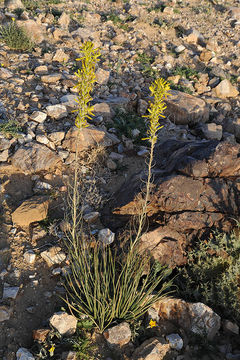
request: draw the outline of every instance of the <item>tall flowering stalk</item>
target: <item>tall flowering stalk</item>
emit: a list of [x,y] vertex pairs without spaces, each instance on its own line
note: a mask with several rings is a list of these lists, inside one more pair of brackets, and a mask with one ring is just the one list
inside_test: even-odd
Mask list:
[[158,78],[153,82],[149,88],[151,96],[155,99],[150,104],[148,110],[149,114],[145,116],[149,122],[149,126],[147,132],[147,137],[142,140],[149,140],[150,144],[150,154],[148,164],[148,172],[146,186],[146,193],[143,205],[143,208],[140,216],[137,234],[134,244],[138,241],[141,236],[147,211],[147,206],[149,201],[150,189],[152,175],[153,154],[155,145],[157,140],[158,131],[163,127],[160,123],[160,118],[165,118],[164,111],[167,107],[165,101],[170,94],[170,86],[168,82],[161,78]]
[[99,60],[100,54],[99,48],[94,48],[94,44],[90,41],[86,41],[80,48],[81,54],[80,58],[77,58],[76,61],[81,61],[81,68],[74,74],[77,76],[78,82],[75,87],[78,91],[78,96],[76,101],[78,105],[76,110],[73,111],[78,113],[75,120],[75,124],[80,130],[88,126],[87,119],[91,119],[93,115],[93,111],[94,107],[89,104],[92,99],[91,94],[93,88],[96,81],[95,70],[96,65]]
[[[77,77],[77,84],[75,87],[78,91],[77,100],[76,98],[77,105],[77,109],[73,110],[77,115],[75,121],[75,125],[79,130],[78,135],[83,128],[89,127],[88,126],[87,120],[92,118],[93,114],[94,107],[90,103],[92,99],[91,94],[93,90],[94,85],[96,81],[95,71],[96,65],[99,60],[100,54],[99,48],[94,48],[94,44],[90,41],[86,41],[80,48],[80,57],[75,60],[81,62],[81,67],[75,74]],[[78,147],[79,135],[77,137],[76,142],[75,165],[75,169],[73,189],[72,204],[71,208],[72,210],[72,218],[73,224],[71,234],[73,239],[77,238],[76,233],[78,225],[81,221],[81,213],[78,208],[79,201],[78,182]]]

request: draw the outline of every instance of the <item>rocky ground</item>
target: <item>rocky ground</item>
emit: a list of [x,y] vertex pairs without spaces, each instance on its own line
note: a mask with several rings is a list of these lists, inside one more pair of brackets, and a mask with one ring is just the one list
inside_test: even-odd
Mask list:
[[[32,348],[32,330],[47,327],[49,318],[64,305],[58,297],[64,292],[61,280],[68,268],[67,256],[62,243],[64,227],[64,201],[76,151],[76,130],[74,130],[76,88],[76,71],[78,67],[79,45],[86,40],[91,40],[102,52],[96,73],[97,81],[93,95],[95,117],[90,122],[91,126],[83,130],[79,149],[81,156],[80,169],[84,182],[83,194],[86,198],[85,220],[94,235],[106,227],[116,232],[118,220],[110,215],[106,204],[110,200],[112,210],[119,215],[133,214],[131,196],[137,192],[132,176],[142,170],[148,150],[146,142],[140,141],[146,129],[141,116],[146,114],[149,97],[149,86],[155,77],[161,76],[170,81],[173,92],[169,99],[164,127],[159,133],[158,154],[164,154],[164,161],[156,159],[157,197],[149,214],[154,224],[164,227],[164,232],[177,240],[177,246],[170,245],[156,249],[156,257],[173,266],[183,264],[190,239],[219,224],[227,231],[232,227],[229,216],[238,217],[240,116],[240,5],[238,0],[220,1],[201,0],[177,1],[101,0],[91,1],[33,1],[8,0],[0,2],[0,21],[2,25],[13,21],[25,28],[35,45],[32,51],[13,51],[0,41],[0,226],[0,297],[0,358],[13,359],[19,347]],[[230,334],[219,338],[219,346],[214,355],[195,355],[195,359],[240,359],[240,347],[237,329],[230,326]],[[193,357],[183,333],[184,347],[175,347],[169,358],[181,360]],[[157,339],[142,347],[158,347],[158,359],[166,358],[170,340],[160,346]],[[142,354],[141,349],[133,354],[133,359],[156,359]],[[102,344],[101,359],[113,356]],[[220,329],[220,318],[213,318],[215,333]],[[198,161],[198,167],[188,166],[189,157]],[[182,176],[164,181],[172,172]],[[234,344],[224,340],[227,336],[234,337]],[[185,189],[186,193],[178,191],[171,197],[173,189]],[[124,328],[123,332],[129,342],[129,330]],[[151,248],[148,237],[143,246]],[[162,145],[169,139],[179,142]],[[205,153],[199,157],[198,150],[204,148]],[[126,353],[131,357],[134,350],[130,348]],[[188,203],[182,201],[188,191]],[[127,178],[127,188],[120,188]],[[195,211],[195,218],[188,218]]]

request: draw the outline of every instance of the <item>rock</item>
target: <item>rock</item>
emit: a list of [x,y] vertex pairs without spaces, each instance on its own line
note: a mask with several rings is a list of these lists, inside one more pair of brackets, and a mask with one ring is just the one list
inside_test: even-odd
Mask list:
[[0,153],[0,162],[6,162],[8,160],[9,156],[9,150],[5,150],[1,152]]
[[35,111],[30,115],[30,119],[38,123],[42,123],[46,120],[47,116],[47,114],[43,112],[39,111]]
[[60,62],[60,63],[65,62],[65,63],[68,62],[69,58],[69,55],[65,53],[62,49],[58,49],[55,54],[53,58],[53,61]]
[[104,336],[107,341],[108,346],[113,349],[117,349],[129,343],[131,339],[131,332],[129,324],[126,321],[107,330],[103,333]]
[[120,142],[118,138],[114,135],[107,132],[103,130],[98,129],[94,126],[90,126],[79,131],[77,128],[71,128],[66,135],[65,139],[63,142],[62,147],[71,151],[72,152],[76,152],[76,146],[78,146],[78,151],[86,150],[99,144],[104,145],[102,146],[108,147],[116,144]]
[[71,20],[69,15],[64,12],[63,12],[59,18],[58,20],[58,24],[62,27],[61,28],[68,30],[69,25]]
[[36,329],[38,330],[33,330],[33,340],[36,340],[40,342],[44,342],[46,340],[48,333],[49,335],[50,330],[48,329]]
[[159,320],[159,316],[157,311],[153,308],[149,308],[147,311],[147,315],[148,323],[152,320],[158,322]]
[[67,108],[66,109],[65,105],[57,104],[55,105],[51,105],[46,107],[47,114],[52,118],[58,120],[63,118],[67,116],[68,115]]
[[221,318],[210,308],[202,303],[188,303],[183,300],[177,299],[163,299],[153,305],[153,308],[157,310],[160,317],[160,319],[168,320],[174,322],[177,326],[181,327],[186,331],[191,332],[205,336],[211,341],[217,333],[220,328],[220,324]]
[[10,309],[6,306],[0,306],[0,323],[6,321],[10,319],[10,315],[11,315]]
[[228,320],[224,320],[223,323],[223,328],[224,332],[239,335],[239,326],[237,324],[232,322]]
[[166,102],[167,108],[165,111],[166,115],[170,117],[171,121],[178,125],[183,124],[188,124],[192,125],[201,122],[207,122],[209,119],[209,109],[207,105],[204,100],[182,92],[174,90],[172,90],[170,95]]
[[177,54],[179,54],[185,50],[187,48],[183,45],[180,45],[178,46],[174,49]]
[[61,158],[54,152],[45,146],[37,143],[32,142],[32,143],[25,145],[21,146],[15,153],[12,157],[11,160],[13,166],[18,169],[25,173],[36,173],[40,171],[47,171],[51,169],[57,167],[55,166],[61,162]]
[[3,136],[0,135],[0,151],[8,150],[11,146],[12,145],[12,141],[11,141],[7,139]]
[[212,58],[213,56],[212,51],[205,49],[204,49],[201,53],[199,57],[201,61],[205,62],[209,62]]
[[38,75],[44,75],[48,74],[48,67],[45,65],[40,65],[42,66],[38,66],[34,69],[34,73]]
[[65,312],[56,312],[50,319],[50,325],[54,327],[61,335],[68,336],[72,335],[76,332],[77,324],[77,320],[74,316],[70,315]]
[[132,359],[133,360],[162,360],[167,359],[167,354],[168,356],[171,352],[170,345],[162,338],[150,338],[142,343],[141,346],[136,349],[133,354]]
[[113,160],[109,158],[106,163],[106,164],[108,168],[109,169],[113,171],[117,169],[117,165]]
[[110,72],[109,70],[105,70],[100,68],[96,71],[96,79],[97,83],[103,85],[103,84],[107,84],[109,80],[110,76]]
[[25,252],[24,255],[24,260],[29,264],[34,264],[36,259],[36,255],[33,250],[29,250]]
[[238,96],[239,92],[238,91],[231,83],[228,79],[224,79],[214,88],[214,92],[217,97],[222,98],[234,97]]
[[192,303],[194,304],[189,303],[188,305],[190,317],[191,317],[191,325],[190,330],[194,333],[195,333],[199,334],[203,336],[206,334],[207,338],[211,341],[213,339],[220,328],[221,324],[221,318],[210,308],[204,304],[202,303]]
[[94,105],[94,110],[93,112],[95,116],[102,116],[104,119],[109,120],[112,118],[111,109],[109,105],[110,104],[104,103],[98,103]]
[[185,254],[186,242],[185,237],[181,235],[181,233],[167,227],[162,226],[152,231],[146,233],[141,236],[140,242],[139,251],[144,252],[149,251],[155,259],[159,261],[162,264],[166,264],[170,267],[172,267],[186,264],[186,252]]
[[27,19],[29,20],[18,20],[16,21],[17,25],[21,27],[25,30],[27,34],[34,43],[39,44],[44,40],[44,34],[43,36],[44,28],[45,27],[43,27],[35,21],[31,19]]
[[240,8],[238,7],[231,7],[229,10],[229,14],[231,18],[232,19],[238,21],[240,21]]
[[183,39],[185,40],[189,43],[197,44],[202,45],[204,46],[205,44],[204,38],[202,34],[197,30],[196,29],[192,29],[188,35],[188,36]]
[[7,9],[13,10],[19,8],[24,9],[24,6],[21,0],[4,0],[4,7],[9,8]]
[[43,83],[54,84],[62,78],[62,77],[61,73],[55,73],[57,74],[53,74],[45,75],[41,76],[41,80]]
[[65,136],[65,132],[63,131],[54,131],[56,132],[51,132],[48,136],[48,137],[54,144],[59,145],[61,143]]
[[14,74],[9,70],[5,68],[1,67],[0,68],[0,78],[6,80],[4,79],[8,79],[14,76]]
[[78,96],[76,95],[68,94],[70,95],[65,95],[60,98],[61,103],[65,106],[68,108],[66,109],[72,110],[76,108],[77,106],[77,102]]
[[47,231],[42,227],[40,226],[36,226],[32,228],[32,241],[34,242],[46,236],[47,235]]
[[12,287],[8,285],[4,284],[3,295],[3,300],[6,299],[16,299],[17,295],[19,291],[19,287]]
[[77,352],[73,351],[68,351],[70,352],[63,352],[62,355],[61,359],[64,360],[77,360]]
[[35,360],[34,356],[31,353],[28,349],[24,348],[19,348],[16,354],[17,360]]
[[212,139],[217,140],[221,140],[223,132],[222,127],[221,125],[218,125],[214,123],[206,123],[208,124],[203,124],[202,129],[201,127],[204,137],[209,140]]
[[[216,140],[202,141],[190,141],[168,140],[156,145],[154,153],[154,184],[151,190],[147,212],[149,219],[149,228],[150,234],[145,234],[141,245],[143,251],[150,250],[152,256],[165,263],[169,261],[169,265],[173,268],[177,264],[184,262],[186,245],[207,233],[213,227],[229,232],[234,224],[229,219],[229,213],[233,219],[239,212],[238,191],[238,185],[234,179],[240,176],[240,144],[233,145],[228,142],[220,142]],[[110,227],[112,231],[115,231],[130,219],[131,215],[139,215],[139,209],[142,209],[142,197],[141,193],[144,189],[144,185],[146,178],[144,171],[133,175],[113,196],[113,200],[103,209],[102,221],[106,227]],[[152,233],[151,226],[155,229]]]
[[103,229],[99,231],[98,236],[98,242],[99,240],[102,244],[106,245],[109,245],[114,242],[115,237],[115,233],[113,233],[110,229],[106,228],[107,229]]
[[22,203],[12,214],[12,220],[15,225],[22,227],[26,227],[30,225],[31,223],[36,222],[43,220],[47,217],[49,202],[48,198],[44,196],[35,196],[31,198],[22,202]]
[[57,246],[53,246],[48,249],[40,253],[41,256],[46,262],[49,267],[56,264],[61,264],[66,258],[66,254],[62,251],[61,247]]
[[171,348],[176,350],[179,351],[183,348],[183,341],[181,337],[180,338],[179,334],[169,334],[171,335],[167,335],[166,338],[167,339],[169,343]]
[[98,212],[92,212],[85,214],[83,217],[83,218],[87,223],[91,224],[96,222],[100,215],[100,213]]

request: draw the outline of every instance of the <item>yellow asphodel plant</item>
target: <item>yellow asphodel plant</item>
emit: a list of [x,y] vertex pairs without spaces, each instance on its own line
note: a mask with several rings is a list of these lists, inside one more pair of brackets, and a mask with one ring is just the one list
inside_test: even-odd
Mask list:
[[148,115],[144,116],[148,119],[149,123],[147,133],[147,137],[142,140],[149,140],[150,144],[150,153],[148,163],[148,170],[146,186],[146,192],[142,210],[139,221],[138,229],[136,238],[134,244],[138,241],[142,233],[143,228],[144,224],[144,220],[147,212],[147,207],[149,200],[152,169],[154,148],[157,141],[158,131],[164,126],[160,124],[160,118],[165,118],[164,111],[167,107],[165,101],[170,94],[170,84],[162,78],[158,78],[153,82],[149,88],[151,97],[153,97],[153,102],[150,103],[148,110]]
[[78,144],[80,135],[80,131],[84,128],[88,127],[87,120],[92,118],[93,114],[94,107],[90,103],[92,99],[91,95],[94,85],[96,81],[95,71],[96,65],[99,60],[101,54],[99,48],[94,48],[94,44],[90,41],[86,41],[80,48],[80,57],[75,60],[81,62],[81,67],[75,74],[78,80],[75,87],[78,91],[77,99],[76,100],[77,104],[77,108],[72,111],[77,113],[75,121],[75,126],[79,129],[76,140],[75,167],[74,182],[73,186],[72,207],[71,205],[72,213],[72,218],[73,224],[71,234],[72,232],[72,239],[76,239],[76,232],[77,226],[80,221],[81,215],[77,206],[79,201],[78,182]]
[[86,41],[80,48],[81,55],[80,58],[77,58],[76,61],[81,61],[81,68],[74,74],[78,77],[78,82],[75,87],[78,91],[78,95],[76,101],[78,105],[76,110],[72,110],[78,113],[75,120],[75,124],[80,130],[88,126],[87,119],[90,119],[94,115],[93,112],[94,107],[89,104],[92,99],[91,94],[93,88],[96,81],[95,70],[96,65],[99,60],[100,54],[99,48],[94,48],[94,44],[90,41]]

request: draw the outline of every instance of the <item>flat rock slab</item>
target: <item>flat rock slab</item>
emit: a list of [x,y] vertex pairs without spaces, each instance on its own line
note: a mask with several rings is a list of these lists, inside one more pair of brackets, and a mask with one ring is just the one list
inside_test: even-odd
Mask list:
[[29,174],[38,172],[42,171],[46,171],[55,168],[61,161],[61,159],[56,153],[45,146],[37,143],[33,143],[21,146],[14,154],[11,159],[13,166],[18,169],[25,173],[29,173]]
[[171,348],[168,342],[163,338],[159,338],[155,337],[157,338],[151,338],[145,341],[137,348],[133,354],[132,359],[133,360],[161,360],[173,358],[168,356],[171,352]]
[[49,202],[48,198],[44,196],[36,196],[24,201],[12,214],[12,220],[15,225],[22,227],[26,227],[30,225],[31,223],[40,221],[46,218],[47,217]]
[[56,264],[60,264],[66,259],[66,255],[65,254],[59,246],[54,246],[50,248],[42,252],[41,251],[41,256],[46,262],[49,267]]
[[128,344],[131,339],[131,332],[129,324],[126,322],[124,322],[120,324],[113,327],[109,329],[104,332],[104,336],[106,340],[109,347],[113,349],[118,349],[124,345]]
[[88,126],[90,127],[85,128],[80,131],[76,128],[71,128],[66,135],[65,139],[62,145],[63,148],[72,152],[76,152],[77,147],[79,151],[90,149],[92,147],[96,147],[98,144],[107,147],[117,144],[119,140],[116,136],[105,131],[97,128],[93,126]]
[[19,291],[19,287],[4,286],[3,295],[3,299],[14,299],[16,298]]
[[178,125],[182,124],[186,124],[191,125],[201,122],[207,122],[209,119],[209,109],[205,101],[197,97],[175,90],[171,90],[171,94],[166,101],[167,109],[165,110],[165,114],[170,117],[171,121]]

